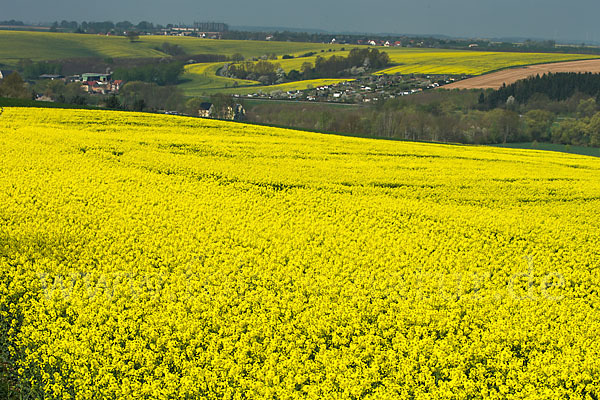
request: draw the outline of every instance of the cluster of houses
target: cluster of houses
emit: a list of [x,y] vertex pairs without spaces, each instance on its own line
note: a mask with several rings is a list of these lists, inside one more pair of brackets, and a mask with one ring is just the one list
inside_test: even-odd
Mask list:
[[[117,94],[125,82],[121,80],[112,80],[111,74],[85,73],[80,75],[66,76],[55,74],[43,74],[38,77],[39,80],[60,80],[66,83],[80,82],[85,92],[92,94]],[[2,80],[12,73],[14,71],[10,70],[0,69],[0,80]]]
[[195,28],[179,27],[169,28],[161,29],[161,35],[168,36],[180,36],[193,37],[213,39],[222,39],[222,32],[201,32]]
[[245,114],[246,113],[244,108],[241,104],[229,105],[225,106],[223,110],[218,110],[213,103],[208,102],[204,102],[200,104],[198,112],[198,117],[209,118],[215,118],[238,121],[244,120]]
[[44,74],[39,76],[39,80],[61,80],[67,83],[80,82],[85,92],[92,94],[117,94],[125,82],[121,80],[112,80],[112,74],[89,73],[85,73],[80,75],[75,75],[66,77],[62,75]]
[[[373,46],[394,47],[402,47],[403,43],[400,41],[378,40],[371,40],[373,39],[365,40],[359,40],[361,39],[357,40],[357,44],[369,45]],[[331,43],[335,43],[335,39],[333,39]]]
[[310,101],[334,102],[347,103],[367,103],[384,99],[390,99],[413,94],[454,82],[457,78],[445,75],[383,75],[362,77],[355,80],[342,82],[335,84],[321,86],[301,91],[297,90],[287,91],[276,90],[268,93],[261,91],[246,96],[252,98]]
[[168,25],[167,27],[160,30],[160,34],[167,36],[188,36],[215,39],[221,39],[223,32],[227,32],[229,29],[228,25],[224,23],[210,22],[195,22],[193,26],[176,26]]
[[84,90],[89,93],[96,94],[115,94],[119,92],[124,83],[122,80],[112,80],[111,74],[104,74],[86,73],[81,75],[81,80]]
[[[359,45],[365,45],[385,47],[422,47],[426,44],[422,41],[414,40],[408,40],[404,42],[397,40],[370,39],[369,39],[359,39],[354,42]],[[329,42],[332,44],[348,44],[348,42],[343,40],[339,40],[334,38]]]

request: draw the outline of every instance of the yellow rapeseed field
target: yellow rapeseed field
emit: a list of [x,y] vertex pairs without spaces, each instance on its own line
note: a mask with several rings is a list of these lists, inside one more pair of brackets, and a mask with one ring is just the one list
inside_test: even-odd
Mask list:
[[396,65],[378,72],[376,74],[440,74],[463,75],[479,75],[501,69],[518,66],[535,64],[598,58],[597,56],[570,54],[544,53],[487,52],[473,51],[433,50],[405,50],[387,49],[392,63]]
[[600,395],[600,221],[600,159],[537,151],[360,139],[200,119],[109,111],[6,108],[0,116],[0,366],[8,366],[12,394],[23,398],[116,399],[597,399]]

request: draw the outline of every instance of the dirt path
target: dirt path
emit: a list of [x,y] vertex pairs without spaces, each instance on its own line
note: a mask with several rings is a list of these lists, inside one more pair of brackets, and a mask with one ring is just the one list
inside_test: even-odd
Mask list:
[[600,73],[600,59],[595,60],[588,60],[543,64],[508,69],[464,80],[443,86],[446,89],[470,89],[489,88],[498,89],[504,82],[508,85],[522,79],[538,74],[542,75],[549,72],[555,73],[560,72],[587,72]]

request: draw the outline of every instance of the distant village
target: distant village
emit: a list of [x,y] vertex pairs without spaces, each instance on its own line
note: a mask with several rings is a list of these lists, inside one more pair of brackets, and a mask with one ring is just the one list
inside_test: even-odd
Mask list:
[[[354,80],[340,82],[336,84],[330,84],[299,90],[282,91],[277,89],[268,92],[268,87],[261,87],[257,92],[244,95],[236,94],[232,97],[239,99],[264,99],[298,101],[319,102],[348,103],[358,104],[374,102],[406,96],[442,86],[464,78],[463,76],[436,75],[416,75],[375,75],[360,77]],[[125,82],[121,80],[113,80],[111,74],[89,73],[78,75],[69,76],[46,74],[39,76],[39,80],[60,80],[66,83],[80,83],[84,91],[91,95],[117,95]],[[237,120],[243,118],[245,111],[241,105],[237,104],[218,118]],[[199,111],[199,116],[209,118],[216,117],[216,112],[212,104],[207,102],[202,104]],[[53,101],[41,94],[36,97],[40,101]],[[9,71],[2,71],[6,75]]]
[[158,33],[167,36],[184,36],[213,39],[222,39],[223,33],[228,31],[229,29],[228,25],[223,23],[216,23],[212,22],[200,23],[196,22],[193,26],[177,26],[169,25],[165,28],[161,28]]
[[[286,100],[347,103],[366,103],[406,96],[442,86],[464,78],[455,76],[443,75],[413,75],[374,75],[362,77],[353,80],[307,88],[303,90],[282,91],[277,89],[268,92],[268,87],[261,87],[257,92],[244,95],[234,94],[235,98],[252,98]],[[40,79],[61,80],[67,83],[80,82],[84,91],[89,94],[100,94],[104,95],[117,94],[124,84],[124,80],[112,80],[112,74],[85,73],[80,75],[68,76],[44,74],[39,77]],[[202,116],[207,117],[211,116],[209,102],[205,110],[201,112]],[[39,95],[38,100],[48,100]],[[232,114],[238,115],[241,113],[237,112]]]
[[366,103],[406,96],[442,86],[464,78],[446,75],[416,75],[374,75],[361,77],[351,81],[346,81],[335,84],[322,85],[304,90],[292,90],[288,91],[276,90],[268,92],[263,89],[247,95],[233,95],[237,97],[256,98],[267,99],[346,103]]

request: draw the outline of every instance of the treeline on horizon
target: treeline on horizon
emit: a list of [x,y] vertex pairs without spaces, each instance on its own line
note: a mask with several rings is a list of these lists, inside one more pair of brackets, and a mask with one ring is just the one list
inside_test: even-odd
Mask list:
[[[582,54],[600,54],[600,47],[586,46],[585,42],[580,45],[559,45],[553,40],[535,40],[527,39],[520,43],[476,38],[454,38],[419,35],[374,34],[309,32],[273,31],[269,30],[259,31],[226,30],[221,33],[222,39],[237,40],[251,40],[264,41],[268,35],[270,41],[329,43],[336,38],[336,43],[345,44],[366,44],[371,40],[383,42],[388,41],[393,43],[399,42],[401,47],[414,47],[460,49],[467,49],[477,51],[544,52]],[[99,22],[87,21],[82,22],[62,20],[51,23],[50,30],[54,32],[67,32],[92,34],[107,33],[122,35],[127,31],[133,30],[145,33],[154,33],[165,28],[179,27],[175,24],[160,25],[147,21],[141,21],[136,24],[129,21],[122,21],[118,22],[106,21]],[[13,26],[27,26],[22,21],[11,20],[7,21],[0,21],[0,25]]]

